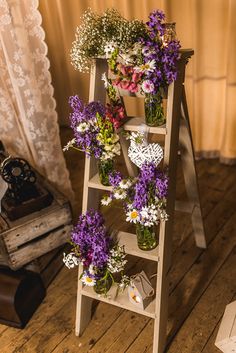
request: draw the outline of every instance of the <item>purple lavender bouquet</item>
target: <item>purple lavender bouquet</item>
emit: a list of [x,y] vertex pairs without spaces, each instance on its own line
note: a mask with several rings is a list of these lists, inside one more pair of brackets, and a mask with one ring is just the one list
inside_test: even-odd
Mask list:
[[73,229],[71,235],[71,243],[73,247],[72,252],[64,256],[63,260],[68,269],[80,264],[83,265],[83,271],[81,279],[84,284],[88,286],[94,286],[95,292],[102,294],[106,294],[114,281],[113,274],[117,272],[123,272],[126,263],[125,256],[124,247],[117,245],[107,232],[104,219],[100,213],[92,209],[80,216],[77,224]]
[[114,199],[119,200],[123,200],[124,204],[124,209],[126,216],[126,221],[135,224],[138,238],[138,245],[143,250],[150,250],[156,247],[157,244],[154,226],[158,225],[162,221],[167,221],[168,217],[166,211],[166,200],[168,189],[168,178],[165,173],[159,170],[154,163],[144,163],[141,168],[137,178],[133,178],[123,179],[119,172],[113,172],[110,176],[110,181],[113,187],[112,193],[108,196],[104,196],[101,202],[104,205],[109,205]]

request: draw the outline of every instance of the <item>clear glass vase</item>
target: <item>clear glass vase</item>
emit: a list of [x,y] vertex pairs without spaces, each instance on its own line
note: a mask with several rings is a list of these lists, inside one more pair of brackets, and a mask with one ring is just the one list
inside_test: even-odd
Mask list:
[[105,185],[103,186],[108,186],[110,185],[109,180],[109,173],[113,171],[114,169],[114,164],[112,159],[107,159],[109,160],[99,160],[98,163],[98,171],[101,184]]
[[140,224],[136,224],[136,231],[138,247],[142,250],[148,251],[153,249],[156,248],[157,244],[156,230],[156,226],[154,226],[148,227]]
[[145,116],[146,124],[149,126],[155,127],[163,125],[165,123],[165,119],[163,107],[163,100],[161,92],[158,92],[156,95],[148,94],[145,97],[145,103],[144,101],[145,109]]
[[111,288],[112,284],[112,279],[110,275],[105,275],[100,279],[96,280],[96,283],[94,287],[93,286],[94,290],[97,294],[106,295],[110,288]]

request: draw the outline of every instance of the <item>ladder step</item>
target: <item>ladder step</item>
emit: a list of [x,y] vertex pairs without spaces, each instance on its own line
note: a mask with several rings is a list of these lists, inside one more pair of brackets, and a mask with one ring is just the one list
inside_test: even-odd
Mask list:
[[101,184],[100,179],[98,173],[90,179],[88,183],[88,187],[97,189],[102,190],[110,191],[112,190],[112,186],[105,186]]
[[81,292],[82,295],[110,304],[120,307],[124,309],[132,311],[136,313],[144,315],[151,318],[155,319],[155,299],[144,309],[139,308],[130,302],[128,298],[127,289],[124,290],[124,292],[120,292],[117,296],[117,286],[113,285],[109,291],[107,297],[102,296],[98,296],[95,292],[92,287],[86,286],[84,286]]
[[150,260],[155,261],[159,261],[159,246],[152,250],[146,251],[144,251],[138,248],[137,242],[137,238],[136,234],[119,231],[117,236],[118,242],[119,240],[119,245],[124,245],[125,247],[125,251],[126,253],[131,255],[136,256]]
[[[145,123],[145,119],[142,117],[128,117],[129,120],[123,125],[124,130],[129,131],[139,131],[140,129],[140,124]],[[153,133],[161,135],[166,135],[167,133],[166,125],[164,123],[164,125],[157,127],[148,127],[148,131],[151,133]]]

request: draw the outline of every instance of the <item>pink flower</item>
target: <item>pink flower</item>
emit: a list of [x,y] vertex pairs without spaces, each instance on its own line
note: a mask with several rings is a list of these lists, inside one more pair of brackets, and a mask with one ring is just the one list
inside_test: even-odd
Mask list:
[[134,74],[133,72],[132,79],[133,82],[138,82],[140,79],[141,78],[141,74],[136,72]]
[[136,83],[131,83],[129,87],[130,92],[133,92],[134,93],[138,91],[138,87]]
[[120,82],[119,85],[122,89],[129,89],[130,83],[129,81],[125,80],[124,80]]
[[145,80],[144,82],[143,80],[142,86],[141,86],[144,93],[152,93],[154,90],[154,84],[149,80]]

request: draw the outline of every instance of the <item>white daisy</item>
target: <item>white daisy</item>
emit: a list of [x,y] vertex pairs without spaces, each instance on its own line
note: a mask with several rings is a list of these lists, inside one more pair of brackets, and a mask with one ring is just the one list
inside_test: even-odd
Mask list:
[[126,216],[126,221],[130,222],[135,224],[140,221],[140,217],[138,211],[135,209],[131,209],[133,210],[129,210],[126,214],[127,218]]
[[76,130],[79,132],[84,132],[88,130],[89,129],[89,125],[85,122],[82,123],[81,123],[77,126]]
[[104,46],[104,50],[106,58],[109,58],[115,49],[116,46],[114,42],[110,42],[108,43]]
[[137,72],[143,72],[147,73],[149,72],[153,72],[156,67],[156,62],[153,58],[153,60],[147,62],[139,66],[134,67],[134,71]]
[[108,206],[112,201],[111,197],[106,195],[106,197],[105,195],[101,201],[101,204],[104,206]]
[[94,286],[96,284],[96,280],[94,278],[88,277],[90,276],[86,273],[84,273],[81,279],[81,280],[85,285],[90,286]]

